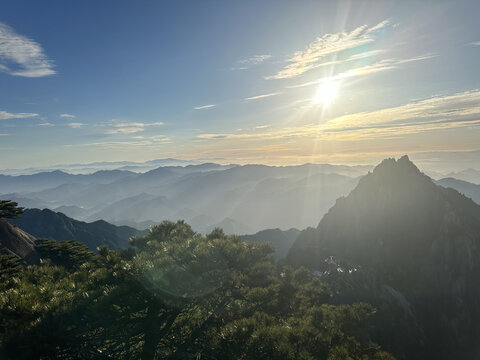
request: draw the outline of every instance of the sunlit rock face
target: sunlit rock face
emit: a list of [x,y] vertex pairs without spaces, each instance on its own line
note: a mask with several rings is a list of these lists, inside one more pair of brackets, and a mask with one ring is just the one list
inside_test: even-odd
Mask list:
[[35,249],[35,237],[15,226],[5,221],[0,219],[0,247],[9,253],[18,257],[28,263],[39,263],[39,257]]
[[[384,306],[385,298],[380,295],[382,286],[387,286],[402,294],[409,303],[413,316],[408,326],[418,328],[420,338],[394,337],[394,330],[389,344],[384,344],[402,358],[401,346],[409,346],[414,342],[420,358],[452,358],[461,351],[465,358],[472,358],[480,349],[476,348],[480,335],[477,325],[480,316],[480,206],[454,190],[437,186],[431,179],[420,172],[406,155],[398,160],[386,159],[370,173],[361,179],[358,185],[347,197],[338,199],[336,203],[323,218],[316,229],[307,229],[300,234],[289,253],[288,260],[295,265],[304,265],[317,270],[325,269],[325,259],[332,255],[339,261],[359,268],[365,273],[373,274],[370,283],[374,282],[369,295],[371,302]],[[361,291],[357,291],[357,300],[362,300]],[[358,279],[361,274],[354,274]]]

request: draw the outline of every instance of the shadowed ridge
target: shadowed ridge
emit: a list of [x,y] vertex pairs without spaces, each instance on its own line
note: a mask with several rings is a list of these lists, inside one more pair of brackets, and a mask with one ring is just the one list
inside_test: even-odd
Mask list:
[[[317,228],[311,228],[301,232],[288,254],[288,261],[295,266],[306,266],[316,270],[326,271],[333,261],[342,268],[358,270],[358,277],[372,274],[368,291],[359,286],[353,301],[366,301],[385,307],[385,301],[378,289],[386,287],[405,298],[414,317],[403,330],[407,333],[418,326],[420,330],[415,336],[410,335],[396,341],[394,332],[387,337],[391,344],[379,343],[396,355],[400,355],[403,347],[414,346],[419,359],[471,358],[480,335],[477,324],[480,320],[478,306],[480,299],[480,206],[455,190],[438,186],[418,169],[405,155],[398,160],[386,159],[370,173],[362,178],[355,189],[346,197],[338,199],[336,203],[321,220]],[[392,318],[393,310],[389,309],[379,317],[389,322],[398,321],[399,317]],[[418,352],[424,345],[424,353]],[[390,346],[399,346],[396,351]],[[368,297],[358,296],[367,293]]]

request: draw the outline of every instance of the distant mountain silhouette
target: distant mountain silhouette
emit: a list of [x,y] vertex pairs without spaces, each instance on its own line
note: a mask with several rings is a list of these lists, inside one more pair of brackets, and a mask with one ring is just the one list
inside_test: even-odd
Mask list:
[[61,185],[62,184],[74,184],[72,183],[83,184],[93,183],[106,184],[123,178],[136,174],[128,171],[115,170],[107,171],[103,170],[87,175],[76,175],[67,173],[59,170],[49,172],[45,172],[29,175],[21,175],[17,176],[5,175],[0,174],[0,187],[3,192],[15,192],[27,188],[31,191],[37,191],[46,189]]
[[235,234],[250,233],[253,231],[252,230],[249,226],[234,220],[228,217],[226,218],[225,218],[221,221],[215,224],[210,226],[205,232],[208,233],[212,231],[216,228],[221,228],[224,232],[226,234]]
[[378,334],[377,340],[400,359],[409,353],[409,359],[477,359],[480,354],[480,225],[480,206],[451,188],[445,188],[437,185],[428,177],[420,172],[405,155],[397,161],[390,159],[385,160],[370,173],[361,179],[358,185],[347,197],[339,198],[336,203],[323,218],[316,229],[310,228],[300,233],[288,255],[288,261],[295,265],[304,265],[316,270],[321,274],[331,274],[333,262],[335,275],[349,277],[353,301],[369,301],[383,308],[389,300],[398,304],[395,311],[390,307],[379,314],[378,318],[390,325],[381,329],[397,326],[390,335]]
[[469,182],[475,184],[480,185],[480,170],[469,168],[471,169],[467,169],[457,172],[453,172],[448,174],[447,177],[451,177],[457,179]]
[[[348,194],[356,185],[360,177],[373,167],[367,166],[347,166],[323,164],[307,164],[296,166],[234,165],[222,165],[207,163],[202,165],[174,166],[162,166],[144,173],[136,173],[125,171],[102,171],[87,175],[74,175],[58,171],[54,172],[19,176],[0,176],[0,190],[2,197],[16,201],[21,206],[31,208],[48,208],[55,211],[60,211],[78,220],[91,221],[102,219],[111,223],[134,226],[138,228],[168,220],[184,219],[197,231],[204,233],[216,226],[220,225],[235,233],[251,233],[270,228],[302,228],[315,225],[321,217],[335,202],[338,197]],[[225,222],[226,217],[233,221]]]
[[278,229],[269,229],[260,231],[255,234],[249,235],[242,235],[241,237],[246,241],[262,243],[271,243],[275,248],[275,253],[273,254],[276,260],[282,259],[286,257],[289,250],[295,241],[300,231],[294,228],[284,231]]
[[452,188],[456,190],[465,196],[470,198],[478,204],[480,204],[480,185],[475,184],[465,181],[453,178],[444,178],[435,182],[444,187],[448,187]]
[[46,209],[42,210],[36,209],[26,209],[19,219],[8,219],[9,222],[17,226],[38,238],[45,238],[62,241],[74,240],[85,244],[92,250],[96,250],[98,246],[106,245],[113,249],[123,249],[129,246],[128,239],[133,236],[144,233],[128,226],[116,226],[102,220],[88,223],[72,219],[63,214]]

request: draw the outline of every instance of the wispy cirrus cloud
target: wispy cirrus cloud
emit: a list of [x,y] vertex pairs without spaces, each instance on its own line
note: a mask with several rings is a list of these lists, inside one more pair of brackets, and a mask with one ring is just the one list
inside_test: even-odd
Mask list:
[[203,105],[195,107],[194,106],[194,110],[201,110],[213,108],[217,106],[216,104],[209,104],[207,105]]
[[108,124],[111,128],[106,131],[106,133],[111,135],[116,134],[131,134],[145,131],[145,127],[157,126],[161,126],[165,123],[161,122],[146,123],[140,122],[128,122],[120,120],[112,119]]
[[377,31],[389,25],[389,20],[385,20],[372,27],[366,25],[358,27],[350,32],[343,32],[332,34],[326,34],[318,38],[314,41],[304,50],[295,52],[291,58],[287,60],[287,65],[275,75],[266,77],[266,79],[279,79],[292,78],[300,75],[312,69],[324,65],[320,62],[325,56],[361,46],[375,41]]
[[237,61],[237,64],[239,64],[239,66],[234,67],[230,70],[244,70],[248,69],[253,66],[258,65],[266,61],[272,57],[272,55],[268,54],[264,54],[260,55],[254,55],[248,58],[242,59]]
[[40,44],[31,39],[17,33],[9,26],[0,22],[0,71],[16,76],[29,77],[41,77],[51,75],[57,73],[53,69],[53,63],[44,52]]
[[62,113],[64,114],[60,114],[59,117],[61,118],[65,118],[72,119],[76,117],[76,116],[72,114]]
[[274,93],[270,93],[258,95],[250,97],[245,98],[242,100],[246,101],[249,101],[261,99],[274,96],[281,94],[280,92],[272,92]]
[[[402,59],[384,59],[371,64],[359,67],[353,68],[351,70],[339,73],[335,75],[328,77],[329,80],[339,80],[347,78],[368,75],[380,72],[399,68],[403,64],[430,59],[435,57],[439,55],[429,53],[419,56],[410,58]],[[318,84],[326,80],[328,78],[321,78],[316,80],[294,85],[287,86],[287,88],[296,88],[314,85]]]
[[290,138],[312,138],[326,140],[347,141],[378,138],[390,138],[426,132],[471,127],[480,127],[480,90],[474,90],[446,96],[437,96],[430,98],[411,102],[400,106],[367,112],[354,113],[334,118],[322,124],[311,124],[281,128],[282,129],[267,128],[263,131],[255,131],[240,133],[202,134],[197,135],[198,138],[206,140],[236,140],[265,141]]
[[243,59],[236,61],[240,64],[253,65],[257,65],[271,58],[272,56],[273,55],[265,54],[263,55],[255,55],[251,57],[244,59]]
[[5,111],[0,111],[0,120],[16,119],[25,118],[29,118],[38,116],[38,114],[34,113],[12,113]]
[[158,146],[172,143],[172,140],[168,137],[164,135],[155,135],[146,137],[142,136],[132,136],[131,139],[123,141],[110,141],[90,143],[76,145],[74,146],[89,147],[97,147],[107,149],[123,150],[131,148],[137,148],[154,147]]
[[85,125],[82,123],[76,122],[72,122],[67,125],[71,127],[72,128],[76,128],[74,129],[80,128]]
[[384,52],[384,50],[378,49],[377,50],[373,50],[369,51],[361,52],[357,54],[355,54],[346,59],[346,61],[350,61],[362,59],[370,57],[376,56]]
[[476,42],[472,42],[467,45],[477,46],[480,46],[480,41],[474,41]]
[[401,106],[384,109],[371,112],[365,112],[342,116],[334,119],[328,122],[324,125],[324,129],[338,129],[343,131],[346,129],[355,129],[388,125],[395,127],[405,125],[409,126],[414,125],[440,125],[441,128],[445,127],[447,123],[454,127],[460,125],[467,123],[480,122],[480,90],[474,90],[446,96],[438,96],[426,99],[415,101]]

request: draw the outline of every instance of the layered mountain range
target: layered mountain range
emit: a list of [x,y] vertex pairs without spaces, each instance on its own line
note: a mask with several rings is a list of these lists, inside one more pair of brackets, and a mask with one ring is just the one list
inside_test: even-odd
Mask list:
[[58,171],[18,176],[0,175],[0,197],[18,202],[20,206],[31,208],[47,208],[64,213],[78,220],[89,221],[104,220],[119,225],[128,225],[142,229],[165,220],[184,219],[198,231],[206,233],[216,227],[223,227],[227,233],[246,234],[269,228],[289,229],[293,227],[300,228],[315,224],[322,215],[334,204],[336,198],[349,192],[357,183],[358,177],[364,175],[371,167],[360,166],[356,167],[308,164],[299,166],[276,167],[259,165],[227,166],[207,163],[199,165],[161,167],[144,173],[117,170],[97,172],[89,175],[74,175]]

